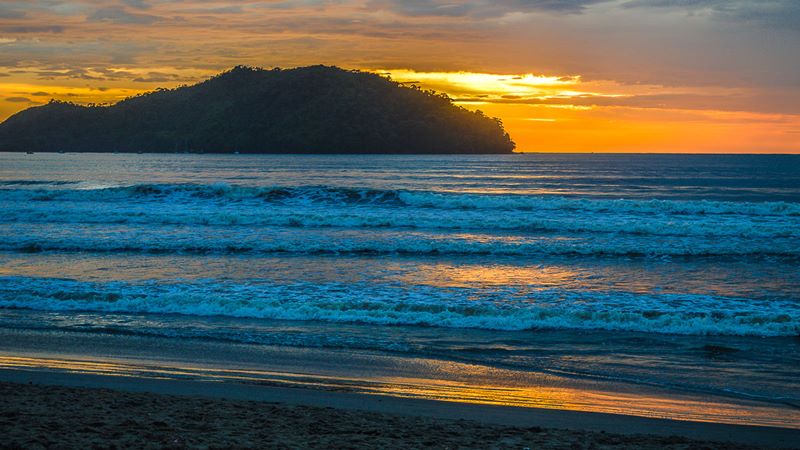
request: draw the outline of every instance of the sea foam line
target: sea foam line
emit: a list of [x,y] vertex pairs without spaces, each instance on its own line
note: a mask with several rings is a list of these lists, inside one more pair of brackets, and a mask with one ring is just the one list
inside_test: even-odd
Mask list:
[[292,320],[311,320],[364,323],[382,325],[416,325],[455,328],[473,328],[497,330],[564,329],[594,329],[694,335],[792,336],[800,333],[800,301],[789,299],[758,300],[698,294],[643,294],[628,292],[571,291],[560,289],[544,289],[526,292],[510,287],[488,291],[475,288],[440,288],[424,285],[402,285],[359,283],[297,283],[281,284],[258,282],[238,284],[209,281],[193,283],[168,283],[153,281],[138,283],[117,282],[97,283],[45,278],[3,277],[0,281],[0,307],[56,311],[98,311],[123,313],[159,313]]
[[231,201],[235,202],[255,200],[268,203],[285,204],[378,205],[392,207],[412,207],[441,209],[512,210],[562,210],[592,212],[605,212],[610,211],[649,214],[697,215],[720,214],[800,216],[800,204],[784,202],[736,202],[697,200],[672,200],[600,199],[514,194],[489,194],[377,189],[321,186],[291,187],[271,186],[267,188],[221,184],[142,184],[94,189],[0,189],[0,200],[35,201],[165,201]]
[[352,230],[347,233],[334,230],[282,230],[266,229],[258,233],[235,233],[226,228],[220,230],[215,228],[205,229],[190,228],[160,235],[154,230],[138,230],[126,232],[114,229],[98,231],[94,236],[89,228],[78,235],[65,234],[61,236],[33,233],[25,235],[8,235],[0,241],[0,250],[25,253],[50,252],[142,253],[159,254],[273,254],[277,253],[323,255],[473,255],[521,256],[550,255],[652,257],[770,257],[796,259],[800,257],[800,243],[795,239],[755,240],[633,237],[592,235],[579,237],[511,236],[479,234],[435,234],[412,231],[358,233]]
[[440,210],[425,208],[398,208],[303,205],[241,205],[237,204],[176,206],[167,202],[161,203],[105,204],[78,202],[62,203],[0,202],[0,207],[5,211],[0,217],[0,223],[117,224],[156,225],[280,227],[387,228],[454,230],[582,233],[587,232],[632,234],[658,236],[728,236],[767,239],[778,237],[800,237],[800,216],[745,216],[735,215],[679,216],[662,214],[645,216],[614,212],[577,214],[572,211],[557,210],[545,211],[528,211],[514,210],[498,212],[475,210]]

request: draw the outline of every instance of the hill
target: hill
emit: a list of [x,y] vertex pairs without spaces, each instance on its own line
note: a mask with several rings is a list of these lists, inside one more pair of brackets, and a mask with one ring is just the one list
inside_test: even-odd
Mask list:
[[511,153],[515,146],[499,120],[454,105],[447,96],[394,82],[376,74],[324,66],[268,70],[240,66],[195,85],[155,91],[126,99],[110,106],[85,106],[52,100],[46,105],[29,108],[10,117],[0,125],[0,151],[137,152],[163,152],[184,151],[220,153]]

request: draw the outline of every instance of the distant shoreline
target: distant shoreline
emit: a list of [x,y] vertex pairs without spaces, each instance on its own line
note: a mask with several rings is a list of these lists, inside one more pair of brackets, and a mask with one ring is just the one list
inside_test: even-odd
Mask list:
[[[35,154],[106,154],[129,155],[223,155],[242,156],[265,155],[334,156],[339,155],[344,156],[353,155],[390,156],[418,156],[422,155],[437,156],[452,156],[456,157],[489,155],[494,156],[523,155],[603,155],[626,156],[758,156],[800,157],[800,152],[796,153],[725,153],[703,152],[687,152],[683,153],[673,152],[613,152],[571,151],[560,152],[550,151],[516,151],[509,153],[463,153],[441,152],[415,152],[393,153],[349,152],[333,152],[329,153],[309,152],[242,152],[238,153],[226,152],[176,152],[172,151],[152,152],[122,152],[90,151],[41,151],[31,152]],[[0,154],[26,154],[26,151],[6,150],[0,150]]]
[[504,155],[525,154],[521,152],[498,154],[500,153],[464,153],[442,152],[397,152],[393,153],[357,152],[333,152],[329,153],[313,152],[241,152],[237,153],[231,152],[176,152],[172,151],[156,152],[151,151],[145,152],[117,151],[119,152],[105,151],[39,151],[33,152],[0,150],[0,153],[15,154],[104,154],[133,155],[227,155],[236,156],[259,155],[317,155],[321,156],[344,155],[373,155],[377,156],[386,155],[408,155],[412,156],[421,155],[445,155],[458,156],[481,155]]

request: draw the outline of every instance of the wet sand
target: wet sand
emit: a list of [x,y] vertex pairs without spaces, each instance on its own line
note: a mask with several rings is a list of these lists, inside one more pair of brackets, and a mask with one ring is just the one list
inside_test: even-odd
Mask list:
[[685,422],[576,412],[461,404],[300,389],[167,380],[150,380],[39,372],[0,371],[0,384],[0,448],[364,448],[525,448],[548,449],[711,449],[790,448],[800,441],[800,430]]
[[[400,448],[491,448],[669,448],[680,449],[697,447],[699,442],[681,438],[640,435],[630,436],[529,427],[525,428],[482,424],[472,421],[460,421],[271,403],[125,392],[106,389],[74,388],[0,383],[0,428],[4,437],[3,446],[24,448],[49,447],[93,448],[118,447],[207,447]],[[705,448],[733,448],[726,444],[704,444]]]

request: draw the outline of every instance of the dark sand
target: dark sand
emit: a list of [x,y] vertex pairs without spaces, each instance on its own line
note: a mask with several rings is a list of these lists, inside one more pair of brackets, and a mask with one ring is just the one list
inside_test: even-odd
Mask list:
[[701,441],[682,437],[570,430],[532,426],[506,426],[483,422],[349,409],[221,398],[93,388],[0,382],[0,448],[418,448],[623,449],[753,449],[761,447],[730,443]]

